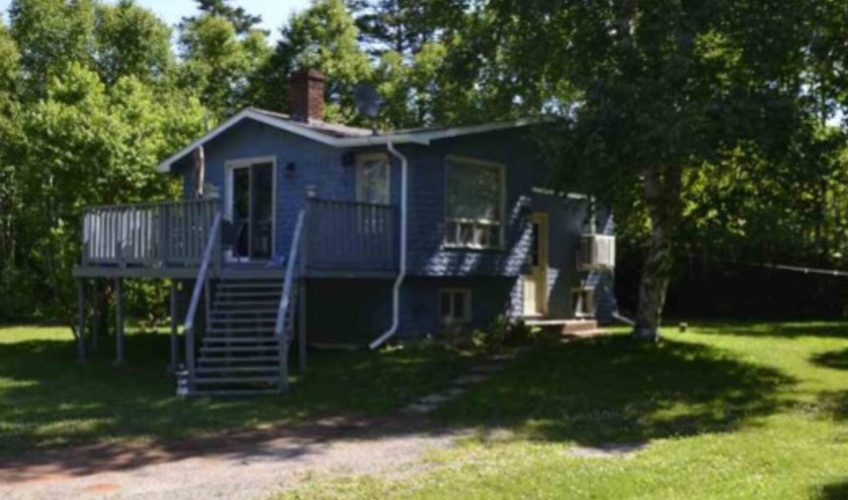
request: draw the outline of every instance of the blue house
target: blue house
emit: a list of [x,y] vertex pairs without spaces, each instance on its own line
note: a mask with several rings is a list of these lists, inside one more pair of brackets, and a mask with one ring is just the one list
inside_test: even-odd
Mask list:
[[[389,341],[440,333],[448,329],[485,328],[497,316],[546,325],[609,320],[615,308],[611,285],[615,246],[610,213],[596,209],[588,196],[546,190],[547,167],[534,138],[544,123],[525,121],[454,128],[405,130],[381,133],[323,122],[324,79],[318,72],[296,74],[290,87],[290,115],[247,108],[161,163],[158,171],[182,178],[185,199],[173,203],[88,208],[84,217],[82,260],[74,275],[80,280],[80,332],[86,316],[85,284],[104,279],[115,280],[118,293],[118,363],[123,359],[122,279],[163,278],[172,282],[172,318],[184,318],[184,347],[180,350],[177,321],[172,324],[172,365],[183,359],[187,370],[184,390],[193,393],[229,394],[285,390],[290,344],[298,345],[302,365],[307,344],[380,346]],[[79,354],[85,356],[83,334]]]

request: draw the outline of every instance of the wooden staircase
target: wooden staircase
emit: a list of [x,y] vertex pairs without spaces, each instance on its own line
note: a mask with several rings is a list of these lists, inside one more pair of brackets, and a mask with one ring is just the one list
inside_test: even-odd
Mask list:
[[[277,337],[274,332],[282,290],[279,280],[230,280],[218,280],[212,295],[205,336],[201,339],[197,366],[194,378],[194,393],[200,395],[246,395],[279,393],[285,389],[286,359],[291,338],[290,328],[286,328],[287,335]],[[294,321],[291,312],[285,321]]]
[[[288,352],[294,333],[294,322],[298,291],[298,251],[304,226],[305,210],[301,210],[298,216],[290,251],[287,255],[284,280],[228,277],[220,272],[222,264],[220,257],[221,213],[216,213],[189,305],[184,328],[186,369],[177,381],[177,393],[182,396],[197,395],[226,396],[282,393],[288,389]],[[201,337],[195,324],[200,308],[201,297],[205,294],[205,327]],[[210,276],[214,255],[217,278]]]

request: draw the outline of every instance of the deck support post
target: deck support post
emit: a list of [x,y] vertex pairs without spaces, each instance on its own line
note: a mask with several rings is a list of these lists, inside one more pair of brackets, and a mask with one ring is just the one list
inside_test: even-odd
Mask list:
[[299,307],[298,332],[298,353],[299,369],[302,374],[306,370],[306,358],[307,354],[306,337],[306,281],[305,277],[301,277],[299,286],[300,286],[298,306]]
[[82,362],[86,361],[85,332],[85,285],[83,279],[78,279],[78,313],[77,338],[78,360]]
[[90,342],[90,350],[92,354],[97,351],[101,322],[99,306],[99,298],[98,281],[95,277],[92,281],[92,324],[91,326],[92,334]]
[[176,372],[178,365],[179,350],[178,335],[178,317],[179,313],[178,306],[178,283],[176,279],[172,279],[170,286],[170,314],[171,318],[170,329],[170,364],[168,370],[172,373]]
[[123,279],[117,277],[116,282],[116,357],[114,363],[116,365],[122,365],[124,361],[124,308]]

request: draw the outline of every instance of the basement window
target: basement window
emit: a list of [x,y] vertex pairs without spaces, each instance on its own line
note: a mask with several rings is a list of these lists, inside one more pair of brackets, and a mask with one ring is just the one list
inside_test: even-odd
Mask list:
[[442,289],[440,292],[440,315],[444,324],[465,323],[471,321],[471,292],[467,289]]

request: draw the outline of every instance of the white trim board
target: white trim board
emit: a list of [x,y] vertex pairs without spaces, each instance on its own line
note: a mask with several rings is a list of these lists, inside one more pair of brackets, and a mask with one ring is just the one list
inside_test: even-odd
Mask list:
[[541,123],[541,120],[519,120],[511,122],[495,123],[430,131],[426,130],[392,133],[363,137],[339,138],[318,132],[311,128],[286,119],[274,117],[253,108],[247,108],[227,120],[216,128],[165,160],[157,166],[157,171],[170,174],[174,163],[244,120],[249,119],[337,148],[349,148],[379,145],[412,143],[413,144],[429,145],[431,141],[455,137],[520,127]]
[[276,259],[277,235],[277,214],[278,208],[277,185],[278,181],[277,160],[277,156],[264,156],[259,157],[229,160],[225,162],[224,167],[223,205],[225,219],[232,221],[233,215],[233,173],[236,168],[247,168],[257,164],[270,163],[272,167],[272,218],[271,223],[272,227],[271,242],[271,260]]

